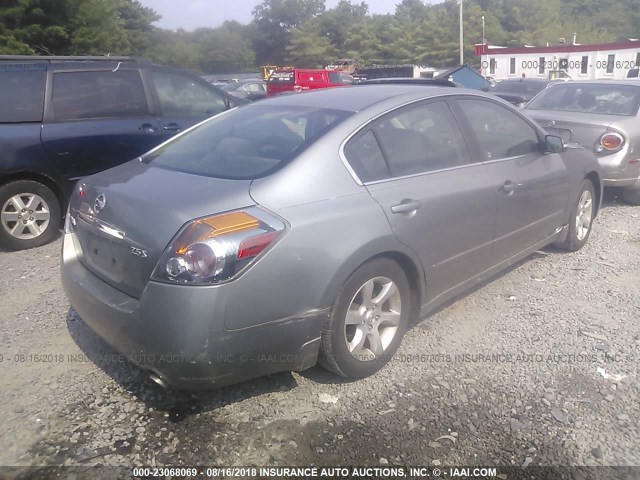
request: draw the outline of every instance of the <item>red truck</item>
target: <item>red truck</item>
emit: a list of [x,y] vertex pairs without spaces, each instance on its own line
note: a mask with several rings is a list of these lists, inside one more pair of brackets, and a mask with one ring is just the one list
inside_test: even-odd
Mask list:
[[355,83],[352,76],[344,72],[327,70],[325,69],[285,69],[273,71],[267,81],[267,96],[271,96],[290,91],[298,92],[315,89],[346,86]]

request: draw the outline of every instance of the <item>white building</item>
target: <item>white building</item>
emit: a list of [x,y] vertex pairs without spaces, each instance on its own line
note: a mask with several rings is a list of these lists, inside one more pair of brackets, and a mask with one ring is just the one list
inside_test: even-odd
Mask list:
[[481,71],[483,75],[498,79],[519,78],[524,76],[528,78],[570,78],[574,80],[587,79],[624,79],[631,68],[637,68],[640,64],[640,40],[634,39],[629,41],[604,44],[564,44],[541,47],[532,46],[514,47],[501,47],[480,44],[476,45],[475,54],[481,58]]

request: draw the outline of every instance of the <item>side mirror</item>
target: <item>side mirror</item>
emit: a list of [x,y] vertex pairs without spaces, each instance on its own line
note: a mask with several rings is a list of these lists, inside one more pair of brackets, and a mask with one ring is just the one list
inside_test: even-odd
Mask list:
[[566,147],[562,138],[557,136],[551,135],[545,135],[545,152],[550,153],[560,153],[565,151]]

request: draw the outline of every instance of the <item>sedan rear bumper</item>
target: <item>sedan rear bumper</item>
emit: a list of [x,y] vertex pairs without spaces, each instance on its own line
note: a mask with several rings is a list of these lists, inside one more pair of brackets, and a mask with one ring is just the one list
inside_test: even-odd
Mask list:
[[184,389],[217,387],[276,372],[290,370],[300,371],[315,365],[319,350],[321,329],[329,309],[311,311],[265,324],[240,330],[224,329],[225,296],[224,287],[214,288],[181,286],[149,282],[140,299],[134,298],[110,286],[84,267],[77,257],[72,234],[65,234],[62,250],[61,274],[63,286],[72,306],[89,327],[116,350],[169,386]]

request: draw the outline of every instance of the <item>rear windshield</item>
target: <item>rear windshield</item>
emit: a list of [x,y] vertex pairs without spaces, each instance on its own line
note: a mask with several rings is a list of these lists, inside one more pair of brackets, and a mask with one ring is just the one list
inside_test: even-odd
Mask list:
[[283,106],[251,105],[221,114],[171,142],[145,155],[142,161],[151,162],[157,166],[188,173],[227,179],[252,179],[269,175],[293,159],[303,150],[352,113],[345,111],[303,107]]
[[529,103],[525,108],[535,110],[549,110],[630,116],[637,114],[640,101],[640,86],[612,84],[592,84],[566,83],[552,86],[546,89]]
[[548,84],[544,82],[512,81],[503,81],[496,84],[491,90],[491,92],[504,93],[514,93],[519,94],[526,93],[534,95],[543,90]]
[[35,70],[12,68],[0,68],[0,123],[37,122],[42,121],[46,71],[43,69]]

